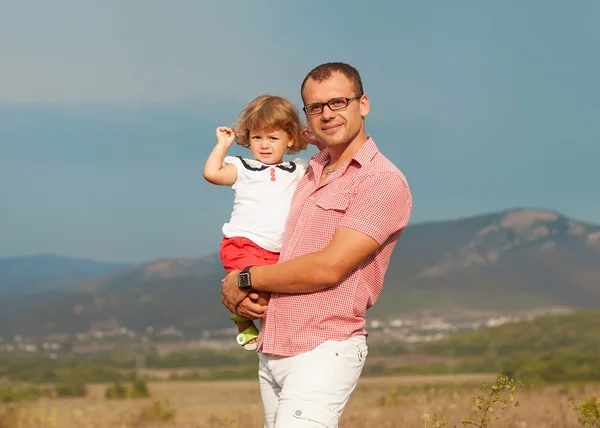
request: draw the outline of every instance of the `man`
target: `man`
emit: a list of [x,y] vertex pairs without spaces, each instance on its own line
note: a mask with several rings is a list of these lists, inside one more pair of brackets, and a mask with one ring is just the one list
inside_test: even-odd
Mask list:
[[[412,207],[410,190],[403,174],[379,152],[374,142],[365,132],[365,119],[370,110],[369,98],[364,94],[360,76],[356,69],[344,63],[327,63],[312,69],[302,84],[301,91],[309,132],[306,136],[322,143],[327,148],[311,158],[311,168],[298,185],[287,221],[283,245],[278,265],[250,267],[229,273],[223,281],[222,301],[229,310],[247,318],[261,318],[261,334],[259,338],[259,378],[267,428],[336,427],[346,404],[359,379],[367,354],[365,323],[366,311],[378,298],[392,251],[409,220]],[[256,304],[254,291],[272,292],[268,309]]]

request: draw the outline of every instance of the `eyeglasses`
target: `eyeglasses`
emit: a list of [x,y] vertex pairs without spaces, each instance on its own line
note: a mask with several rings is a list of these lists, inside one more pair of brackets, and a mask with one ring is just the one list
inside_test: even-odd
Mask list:
[[325,105],[327,105],[331,111],[337,111],[345,109],[352,100],[360,99],[363,96],[361,95],[349,98],[345,97],[334,98],[325,103],[314,103],[303,106],[303,111],[309,116],[318,115],[322,113]]

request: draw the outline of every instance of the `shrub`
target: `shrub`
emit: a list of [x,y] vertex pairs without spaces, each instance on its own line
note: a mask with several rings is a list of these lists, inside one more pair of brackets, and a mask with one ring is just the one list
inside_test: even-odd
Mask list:
[[155,401],[150,405],[143,408],[131,418],[130,425],[133,427],[139,427],[158,422],[169,422],[173,420],[175,416],[175,410],[169,406],[168,402]]
[[506,376],[500,375],[494,384],[490,385],[482,384],[477,394],[474,396],[472,401],[476,408],[469,417],[463,419],[462,423],[463,427],[470,426],[481,428],[487,428],[494,422],[500,418],[497,416],[492,417],[495,408],[499,405],[501,410],[505,409],[510,402],[517,408],[519,405],[518,401],[514,401],[514,395],[517,385],[512,378]]
[[600,427],[600,400],[596,397],[592,397],[580,403],[575,403],[572,408],[579,413],[578,422],[584,427],[596,428]]
[[88,392],[85,383],[81,382],[72,382],[70,383],[66,383],[60,384],[55,387],[55,393],[57,397],[86,397]]
[[440,416],[436,413],[432,415],[426,413],[422,415],[422,418],[424,422],[424,428],[447,428],[447,422],[439,417]]
[[119,382],[115,382],[108,388],[107,389],[105,393],[105,397],[108,399],[120,399],[127,398],[127,391],[125,387]]
[[144,398],[152,396],[149,391],[146,380],[141,378],[136,378],[131,386],[127,385],[125,386],[119,382],[116,382],[107,389],[104,396],[108,399]]
[[36,400],[41,397],[50,395],[50,391],[30,384],[18,384],[0,381],[0,402],[7,403]]
[[[480,388],[472,400],[475,407],[470,416],[462,420],[462,427],[472,426],[479,428],[487,428],[500,418],[492,415],[499,405],[501,411],[510,403],[516,407],[520,406],[518,401],[514,401],[514,392],[518,386],[512,378],[500,374],[493,385],[481,384]],[[426,428],[430,427],[435,428],[447,428],[447,422],[436,413],[432,415],[425,412],[422,417]]]
[[142,378],[136,378],[133,383],[130,394],[130,397],[135,398],[140,398],[149,397],[150,395],[147,384],[146,380]]
[[12,428],[20,426],[22,413],[22,403],[26,401],[32,401],[44,396],[50,396],[50,390],[40,388],[30,384],[16,384],[0,380],[0,428]]

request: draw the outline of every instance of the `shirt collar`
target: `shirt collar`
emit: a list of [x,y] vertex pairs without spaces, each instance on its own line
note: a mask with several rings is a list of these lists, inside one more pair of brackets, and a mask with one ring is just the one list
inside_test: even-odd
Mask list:
[[361,166],[371,161],[374,157],[379,151],[374,141],[370,136],[367,140],[354,155],[352,159],[358,162]]
[[[355,161],[361,166],[368,162],[372,160],[375,155],[379,152],[377,147],[374,141],[371,137],[368,137],[364,144],[355,152],[351,160],[351,161]],[[320,170],[324,169],[324,168],[330,160],[330,156],[328,150],[324,149],[312,157],[312,161],[317,165],[318,165]]]

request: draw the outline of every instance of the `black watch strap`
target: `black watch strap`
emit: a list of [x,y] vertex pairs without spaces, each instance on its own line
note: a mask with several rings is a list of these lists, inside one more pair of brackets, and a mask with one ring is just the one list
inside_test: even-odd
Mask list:
[[250,270],[252,266],[247,266],[238,273],[238,287],[243,290],[247,290],[252,288]]

